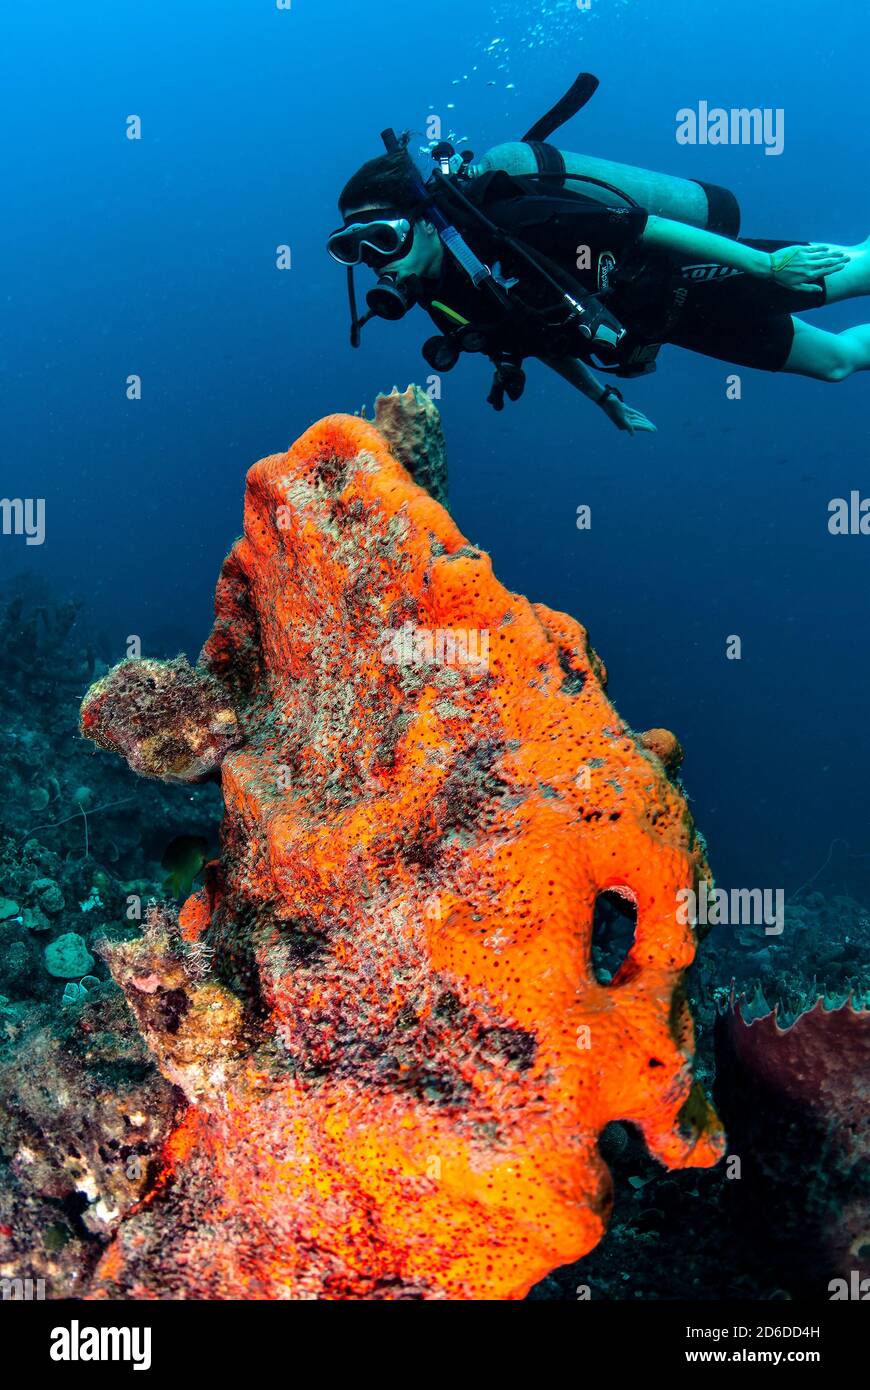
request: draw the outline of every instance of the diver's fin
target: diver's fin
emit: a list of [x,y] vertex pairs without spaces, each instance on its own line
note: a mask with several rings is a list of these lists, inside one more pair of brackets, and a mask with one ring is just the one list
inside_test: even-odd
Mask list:
[[550,111],[538,120],[522,138],[524,142],[531,141],[546,141],[550,136],[583,108],[594,94],[600,84],[598,78],[589,73],[580,73],[570,89]]

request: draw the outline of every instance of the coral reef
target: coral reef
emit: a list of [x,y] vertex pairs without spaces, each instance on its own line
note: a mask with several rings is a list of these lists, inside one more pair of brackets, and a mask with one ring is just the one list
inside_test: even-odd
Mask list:
[[[692,926],[679,924],[676,895],[709,873],[682,794],[665,772],[676,742],[656,737],[650,750],[632,735],[605,697],[602,668],[578,622],[507,592],[436,501],[416,485],[373,424],[333,416],[308,431],[288,453],[264,459],[248,473],[244,535],[227,558],[217,590],[215,628],[184,688],[208,697],[178,700],[171,670],[143,682],[125,663],[85,701],[82,728],[120,749],[137,770],[177,773],[179,736],[197,767],[219,764],[225,808],[221,856],[176,922],[165,910],[150,914],[144,936],[105,946],[106,957],[164,1074],[189,1102],[146,1201],[123,1220],[97,1271],[92,1294],[107,1297],[520,1297],[548,1271],[591,1250],[606,1229],[612,1186],[596,1142],[609,1121],[631,1120],[667,1168],[713,1165],[724,1148],[717,1122],[692,1075],[693,1035],[682,979],[696,952]],[[635,938],[611,979],[595,977],[591,941],[597,900],[609,892],[636,912]],[[387,658],[387,646],[407,625],[424,638]],[[215,711],[232,711],[230,739],[215,735]],[[400,409],[435,414],[420,392]],[[431,415],[417,437],[432,439]]]
[[124,998],[110,982],[93,988],[84,1005],[47,1015],[33,1009],[13,1023],[0,1007],[0,1152],[6,1158],[0,1167],[0,1278],[43,1278],[51,1298],[80,1296],[109,1238],[123,1215],[146,1193],[158,1170],[158,1157],[175,1120],[179,1100],[171,1085],[164,1080],[131,1022]]
[[870,913],[867,908],[843,892],[825,896],[817,890],[800,901],[784,901],[781,933],[768,933],[761,921],[741,921],[716,927],[708,935],[700,967],[705,989],[725,1003],[732,980],[736,983],[738,994],[754,995],[758,990],[779,1008],[780,1021],[804,1013],[821,996],[852,996],[870,1009]]
[[79,706],[86,684],[104,671],[107,642],[88,628],[86,616],[73,598],[58,600],[38,577],[19,575],[0,590],[0,627],[5,655],[0,710],[4,733],[0,748],[0,1005],[0,1278],[45,1278],[48,1297],[80,1294],[119,1217],[141,1195],[149,1179],[151,1161],[170,1129],[176,1101],[142,1042],[129,1009],[93,946],[99,940],[137,935],[148,900],[160,896],[163,877],[160,862],[167,840],[182,830],[214,831],[216,788],[188,788],[182,801],[170,788],[137,779],[121,763],[78,737]]
[[[0,716],[5,731],[0,753],[0,782],[4,789],[0,813],[0,992],[7,1004],[54,1000],[63,989],[44,967],[56,954],[55,941],[73,934],[83,938],[87,952],[112,922],[135,920],[128,911],[130,897],[143,901],[160,893],[160,860],[168,840],[180,832],[212,827],[218,798],[215,787],[194,788],[183,805],[163,787],[131,777],[127,769],[77,736],[82,691],[107,667],[98,654],[100,640],[84,630],[78,602],[53,600],[44,586],[22,575],[0,594],[0,621],[7,678],[0,687]],[[175,672],[182,663],[175,661],[161,667]],[[147,673],[148,661],[140,662],[141,674]]]
[[[153,1236],[185,1231],[196,1261],[272,1244],[230,1204],[227,1241],[215,1244],[207,1206],[198,1240],[190,1229],[195,1203],[216,1195],[210,1135],[196,1136],[196,1118],[209,1127],[224,1094],[242,1104],[245,1063],[265,1063],[259,1089],[297,1064],[281,1037],[270,1054],[258,933],[250,925],[268,912],[232,885],[232,859],[208,867],[205,888],[182,911],[146,904],[189,882],[187,847],[214,853],[190,828],[206,831],[217,788],[137,779],[113,756],[73,737],[81,692],[88,678],[101,678],[107,644],[87,630],[88,612],[24,575],[0,594],[0,626],[9,659],[0,699],[5,735],[0,754],[0,1124],[0,1277],[45,1278],[49,1297],[80,1296],[122,1221],[125,1233],[102,1267],[95,1291],[151,1291],[163,1257]],[[714,1026],[720,1074],[716,1098],[742,1171],[738,1182],[719,1167],[667,1171],[649,1157],[636,1127],[611,1121],[598,1141],[616,1190],[606,1238],[580,1260],[545,1276],[530,1296],[574,1299],[583,1287],[596,1299],[828,1297],[831,1278],[867,1275],[870,1202],[862,1084],[870,990],[870,915],[834,867],[826,897],[815,889],[818,873],[785,905],[782,935],[745,922],[713,928],[686,980],[696,1021],[696,1077],[712,1087]],[[138,662],[123,664],[143,721],[114,721],[127,701],[106,704],[98,725],[108,749],[146,755],[141,770],[211,777],[232,744],[242,751],[243,719],[267,674],[255,621],[245,653],[218,682],[204,664]],[[396,646],[387,677],[403,683],[481,681],[493,652],[456,639],[463,629],[414,626],[427,620],[398,610],[394,629],[414,639]],[[437,415],[417,388],[379,398],[374,419],[395,457],[430,491],[446,489],[444,450]],[[475,1121],[476,1108],[438,1089],[447,1074],[433,1048],[418,1062],[416,997],[410,990],[402,1030],[379,1051],[341,1018],[325,1055],[330,1069],[337,1049],[368,1046],[378,1086],[385,1092],[399,1076]],[[635,906],[618,891],[597,896],[590,968],[598,984],[610,985],[624,958]],[[440,1280],[381,1277],[374,1261],[369,1283],[350,1277],[339,1261],[326,1293],[397,1297],[441,1293]],[[473,1022],[460,1057],[471,1073],[497,1049],[520,1068],[529,1042],[508,1029],[483,1035]],[[323,942],[302,911],[288,923],[276,889],[282,936],[296,968],[311,969]],[[324,1261],[312,1258],[311,1278],[276,1280],[270,1268],[234,1283],[247,1296],[323,1289]],[[227,1151],[256,1159],[272,1183],[278,1121],[242,1138],[233,1131]],[[636,737],[643,754],[673,779],[682,755],[673,734],[654,728]],[[158,700],[149,726],[153,679],[176,671],[174,715]],[[72,936],[82,974],[49,973]],[[447,990],[437,1023],[450,1033],[465,1020]],[[599,771],[592,761],[578,768],[576,783],[590,805]],[[423,921],[437,926],[446,902],[436,888],[423,903]],[[125,1250],[142,1222],[148,1234],[141,1269]],[[160,1276],[158,1293],[198,1289],[202,1281]],[[186,743],[173,749],[163,736],[184,710]],[[446,1143],[432,1152],[425,1179],[445,1173]],[[278,777],[285,804],[294,792],[289,760]],[[176,631],[153,645],[171,655],[184,641]],[[127,908],[132,897],[147,913],[146,935]],[[322,1152],[323,1136],[299,1144],[303,1157]],[[277,1238],[299,1243],[302,1215]],[[562,690],[581,693],[584,681],[566,671]],[[134,1209],[143,1198],[158,1209],[154,1222]],[[135,1011],[108,977],[107,956]],[[194,1143],[203,1145],[202,1174],[195,1173]],[[418,871],[434,875],[435,864],[417,856]],[[409,1178],[397,1169],[394,1180],[408,1196]],[[222,708],[236,717],[211,726]],[[396,925],[382,923],[388,948]],[[359,1090],[368,1105],[370,1077]]]

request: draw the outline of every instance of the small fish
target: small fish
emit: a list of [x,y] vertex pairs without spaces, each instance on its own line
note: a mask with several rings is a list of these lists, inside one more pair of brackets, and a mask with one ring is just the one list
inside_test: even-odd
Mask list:
[[164,883],[164,890],[177,899],[188,896],[191,892],[193,883],[205,864],[208,853],[208,841],[201,836],[189,835],[181,835],[172,840],[164,852],[160,866],[169,871]]

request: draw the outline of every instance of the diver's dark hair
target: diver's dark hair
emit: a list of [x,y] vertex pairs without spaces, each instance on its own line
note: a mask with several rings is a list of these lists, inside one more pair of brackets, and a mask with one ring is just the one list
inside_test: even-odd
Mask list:
[[418,182],[419,176],[406,149],[403,145],[397,149],[368,161],[354,174],[341,191],[338,204],[340,212],[344,215],[346,211],[367,204],[409,212],[419,200]]

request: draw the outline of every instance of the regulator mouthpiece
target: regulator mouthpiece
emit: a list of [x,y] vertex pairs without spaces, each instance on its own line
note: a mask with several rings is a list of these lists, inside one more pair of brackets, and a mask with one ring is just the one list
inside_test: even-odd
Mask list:
[[397,321],[403,318],[415,302],[411,277],[400,282],[395,272],[386,272],[380,276],[375,286],[367,292],[366,300],[370,313],[389,321]]

